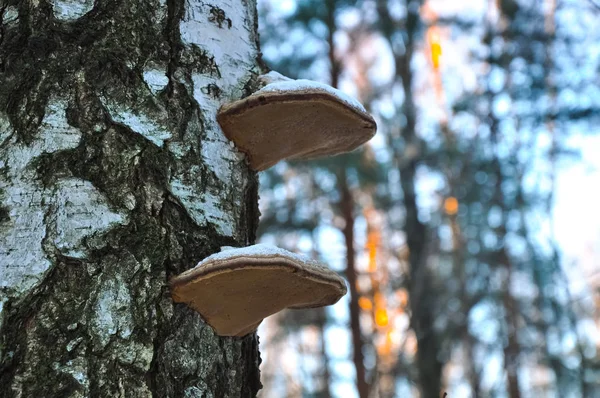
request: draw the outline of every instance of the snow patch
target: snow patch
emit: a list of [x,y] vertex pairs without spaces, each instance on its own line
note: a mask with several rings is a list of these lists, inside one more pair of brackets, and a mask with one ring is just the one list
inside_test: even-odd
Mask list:
[[290,78],[281,74],[281,73],[275,71],[271,71],[266,74],[259,76],[259,80],[264,84],[266,85],[277,82],[284,81],[292,81],[294,80]]
[[52,3],[54,16],[58,19],[64,21],[72,21],[77,19],[81,17],[93,9],[94,4],[94,0],[53,0]]
[[[366,113],[366,110],[362,104],[356,99],[346,94],[341,91],[323,83],[303,79],[295,80],[286,80],[276,81],[268,84],[253,95],[258,93],[279,92],[285,92],[289,93],[310,91],[313,92],[320,92],[332,95],[347,105],[362,113]],[[284,75],[276,74],[282,76]]]
[[166,74],[166,71],[157,69],[146,69],[143,73],[143,79],[148,85],[151,91],[155,94],[165,88],[169,82],[169,80]]
[[302,263],[318,263],[318,262],[305,255],[292,252],[272,245],[262,244],[257,244],[240,248],[238,248],[227,246],[222,247],[220,252],[214,254],[204,259],[201,263],[209,261],[220,260],[224,260],[243,256],[248,257],[265,257],[280,256],[289,257]]
[[240,248],[223,247],[221,251],[210,256],[199,262],[195,267],[184,272],[176,278],[183,280],[190,276],[194,276],[200,272],[209,272],[217,270],[221,270],[239,259],[239,263],[252,259],[256,263],[260,264],[260,260],[264,260],[266,266],[274,259],[278,261],[284,260],[288,265],[306,272],[314,276],[318,276],[333,283],[338,284],[345,290],[345,282],[338,274],[330,269],[325,265],[304,255],[291,252],[274,246],[263,244],[258,244]]
[[197,264],[195,268],[201,267],[207,263],[218,261],[230,260],[241,257],[264,258],[269,258],[278,256],[286,258],[306,267],[317,270],[321,273],[332,276],[333,272],[325,265],[320,262],[302,254],[294,253],[284,249],[275,246],[264,244],[256,244],[247,247],[237,248],[226,246],[221,248],[221,251],[206,258]]

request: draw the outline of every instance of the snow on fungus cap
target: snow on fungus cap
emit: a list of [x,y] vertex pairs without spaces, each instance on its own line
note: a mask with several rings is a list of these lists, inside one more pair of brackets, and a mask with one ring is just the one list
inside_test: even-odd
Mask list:
[[195,267],[171,279],[170,283],[173,300],[179,303],[185,303],[199,313],[219,336],[243,336],[256,330],[264,318],[287,308],[299,309],[320,307],[334,304],[347,292],[344,280],[330,269],[314,260],[276,247],[265,245],[255,245],[244,248],[228,248],[203,260]]
[[376,123],[357,100],[328,85],[308,80],[293,80],[271,71],[269,74],[261,76],[261,80],[268,84],[248,97],[222,106],[217,115],[217,119],[226,137],[235,143],[236,147],[247,155],[251,169],[262,171],[285,159],[304,160],[335,155],[352,151],[372,138],[376,131]]

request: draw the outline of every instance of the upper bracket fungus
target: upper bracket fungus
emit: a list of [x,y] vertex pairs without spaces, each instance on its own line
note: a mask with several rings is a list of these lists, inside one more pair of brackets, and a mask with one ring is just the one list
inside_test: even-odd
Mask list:
[[325,266],[305,256],[300,255],[275,247],[264,245],[255,245],[243,248],[228,248],[203,260],[195,267],[177,276],[170,281],[173,301],[187,304],[202,315],[206,322],[221,336],[243,336],[255,330],[264,318],[287,308],[312,308],[335,304],[346,292],[346,287],[343,279]]
[[376,130],[376,123],[357,100],[328,85],[308,80],[292,80],[273,71],[259,78],[266,85],[260,90],[241,100],[226,104],[218,112],[217,119],[226,137],[234,142],[237,148],[248,156],[250,167],[257,171],[264,170],[285,159],[312,159],[352,151],[372,138]]

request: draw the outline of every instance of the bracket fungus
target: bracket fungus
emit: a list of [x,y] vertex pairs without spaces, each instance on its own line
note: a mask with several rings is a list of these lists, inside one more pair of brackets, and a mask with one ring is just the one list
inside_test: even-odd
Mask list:
[[173,300],[180,303],[185,303],[201,314],[205,321],[221,336],[243,336],[256,330],[263,319],[286,308],[298,309],[319,307],[334,304],[346,293],[346,287],[343,279],[325,266],[305,256],[299,255],[276,247],[261,244],[242,248],[223,248],[221,252],[212,255],[203,260],[195,267],[173,278],[170,283]]
[[218,112],[217,119],[226,137],[235,143],[236,147],[247,155],[251,169],[262,171],[285,159],[304,160],[334,155],[352,151],[372,138],[376,130],[376,123],[357,100],[330,86],[309,80],[292,80],[273,71],[260,77],[265,86],[260,90],[241,100],[226,104]]

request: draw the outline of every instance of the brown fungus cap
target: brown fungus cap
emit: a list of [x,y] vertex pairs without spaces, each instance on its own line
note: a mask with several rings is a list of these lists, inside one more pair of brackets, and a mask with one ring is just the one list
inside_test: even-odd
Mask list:
[[221,336],[243,336],[255,330],[264,318],[287,308],[297,309],[319,307],[334,304],[346,293],[346,287],[343,279],[334,272],[315,261],[279,248],[265,245],[255,245],[244,248],[225,250],[206,258],[195,267],[173,278],[170,283],[173,300],[179,303],[185,303],[201,314],[207,323]]
[[238,149],[246,154],[251,168],[258,171],[264,170],[285,159],[294,159],[303,160],[334,155],[352,151],[372,138],[376,130],[376,123],[359,102],[338,90],[324,84],[307,80],[295,80],[287,79],[273,82],[246,98],[223,106],[219,111],[217,119],[227,138],[233,141]]

